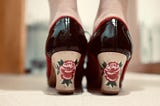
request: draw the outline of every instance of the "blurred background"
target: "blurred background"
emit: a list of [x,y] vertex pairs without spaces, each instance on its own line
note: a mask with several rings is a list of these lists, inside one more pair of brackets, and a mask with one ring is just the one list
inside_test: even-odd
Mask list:
[[[45,42],[48,35],[49,13],[48,0],[18,0],[15,2],[12,0],[2,0],[0,4],[0,49],[0,72],[3,73],[40,73],[45,72],[46,65],[45,60]],[[128,19],[129,26],[131,34],[133,39],[134,45],[134,49],[133,58],[129,68],[130,71],[142,72],[155,73],[160,73],[160,46],[159,48],[160,42],[160,15],[158,12],[160,1],[158,0],[129,0]],[[92,34],[92,30],[93,24],[98,7],[99,3],[99,0],[77,0],[78,4],[79,13],[83,23],[84,30],[88,32],[86,35],[87,39]]]

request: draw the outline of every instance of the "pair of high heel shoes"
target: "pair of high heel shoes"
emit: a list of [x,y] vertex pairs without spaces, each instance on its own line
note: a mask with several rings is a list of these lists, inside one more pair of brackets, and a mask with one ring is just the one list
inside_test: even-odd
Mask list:
[[[63,93],[73,93],[76,88],[81,88],[81,84],[82,78],[85,75],[87,79],[87,88],[91,90],[94,89],[100,89],[102,93],[109,94],[118,94],[120,90],[127,66],[131,58],[132,54],[132,45],[130,35],[127,27],[125,23],[121,19],[114,17],[107,18],[101,22],[94,32],[88,44],[87,42],[84,31],[81,25],[73,18],[66,16],[60,18],[54,23],[50,29],[48,37],[46,44],[46,52],[47,70],[48,86],[55,87],[58,92]],[[87,55],[87,67],[84,72],[83,63],[84,65],[84,60]]]

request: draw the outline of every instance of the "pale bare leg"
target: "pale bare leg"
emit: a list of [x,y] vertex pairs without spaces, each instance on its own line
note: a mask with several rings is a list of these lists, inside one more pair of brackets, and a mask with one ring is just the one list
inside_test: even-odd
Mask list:
[[102,21],[108,17],[112,17],[113,16],[117,17],[121,19],[125,22],[126,22],[127,12],[128,0],[100,0],[100,3],[96,19],[95,18],[94,29],[97,28],[97,27],[101,21]]
[[56,20],[60,17],[65,16],[70,16],[77,20],[80,24],[81,23],[77,9],[77,0],[49,0],[50,14],[50,24],[52,25],[55,21]]

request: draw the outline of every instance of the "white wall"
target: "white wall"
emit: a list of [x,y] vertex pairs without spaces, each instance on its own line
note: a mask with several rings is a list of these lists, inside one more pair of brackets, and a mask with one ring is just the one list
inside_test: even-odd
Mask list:
[[49,19],[49,13],[48,0],[26,0],[26,24],[32,24],[37,22],[48,21]]
[[151,62],[160,62],[160,30],[160,0],[137,0],[138,2],[138,16],[140,27],[141,43],[142,57],[142,61],[146,63]]
[[148,27],[149,25],[149,27],[155,24],[159,24],[160,22],[160,0],[137,0],[138,2],[138,17],[141,22],[145,22]]

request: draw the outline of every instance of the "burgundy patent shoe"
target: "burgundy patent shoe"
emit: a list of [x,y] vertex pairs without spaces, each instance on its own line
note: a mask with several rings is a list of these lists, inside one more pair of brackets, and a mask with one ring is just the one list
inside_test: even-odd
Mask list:
[[86,75],[87,79],[87,88],[90,90],[96,89],[100,89],[101,92],[107,94],[118,94],[120,90],[127,66],[131,58],[132,54],[132,48],[131,37],[129,33],[128,29],[125,23],[120,19],[116,17],[110,17],[101,22],[100,24],[94,32],[89,42],[88,47],[88,59]]
[[60,18],[56,20],[50,29],[48,37],[46,43],[46,55],[47,67],[47,71],[48,85],[51,87],[55,87],[58,92],[63,93],[72,93],[74,92],[76,88],[81,87],[81,82],[83,74],[83,64],[86,51],[87,40],[86,40],[82,26],[73,18],[72,17],[64,16],[65,17],[60,17]]

